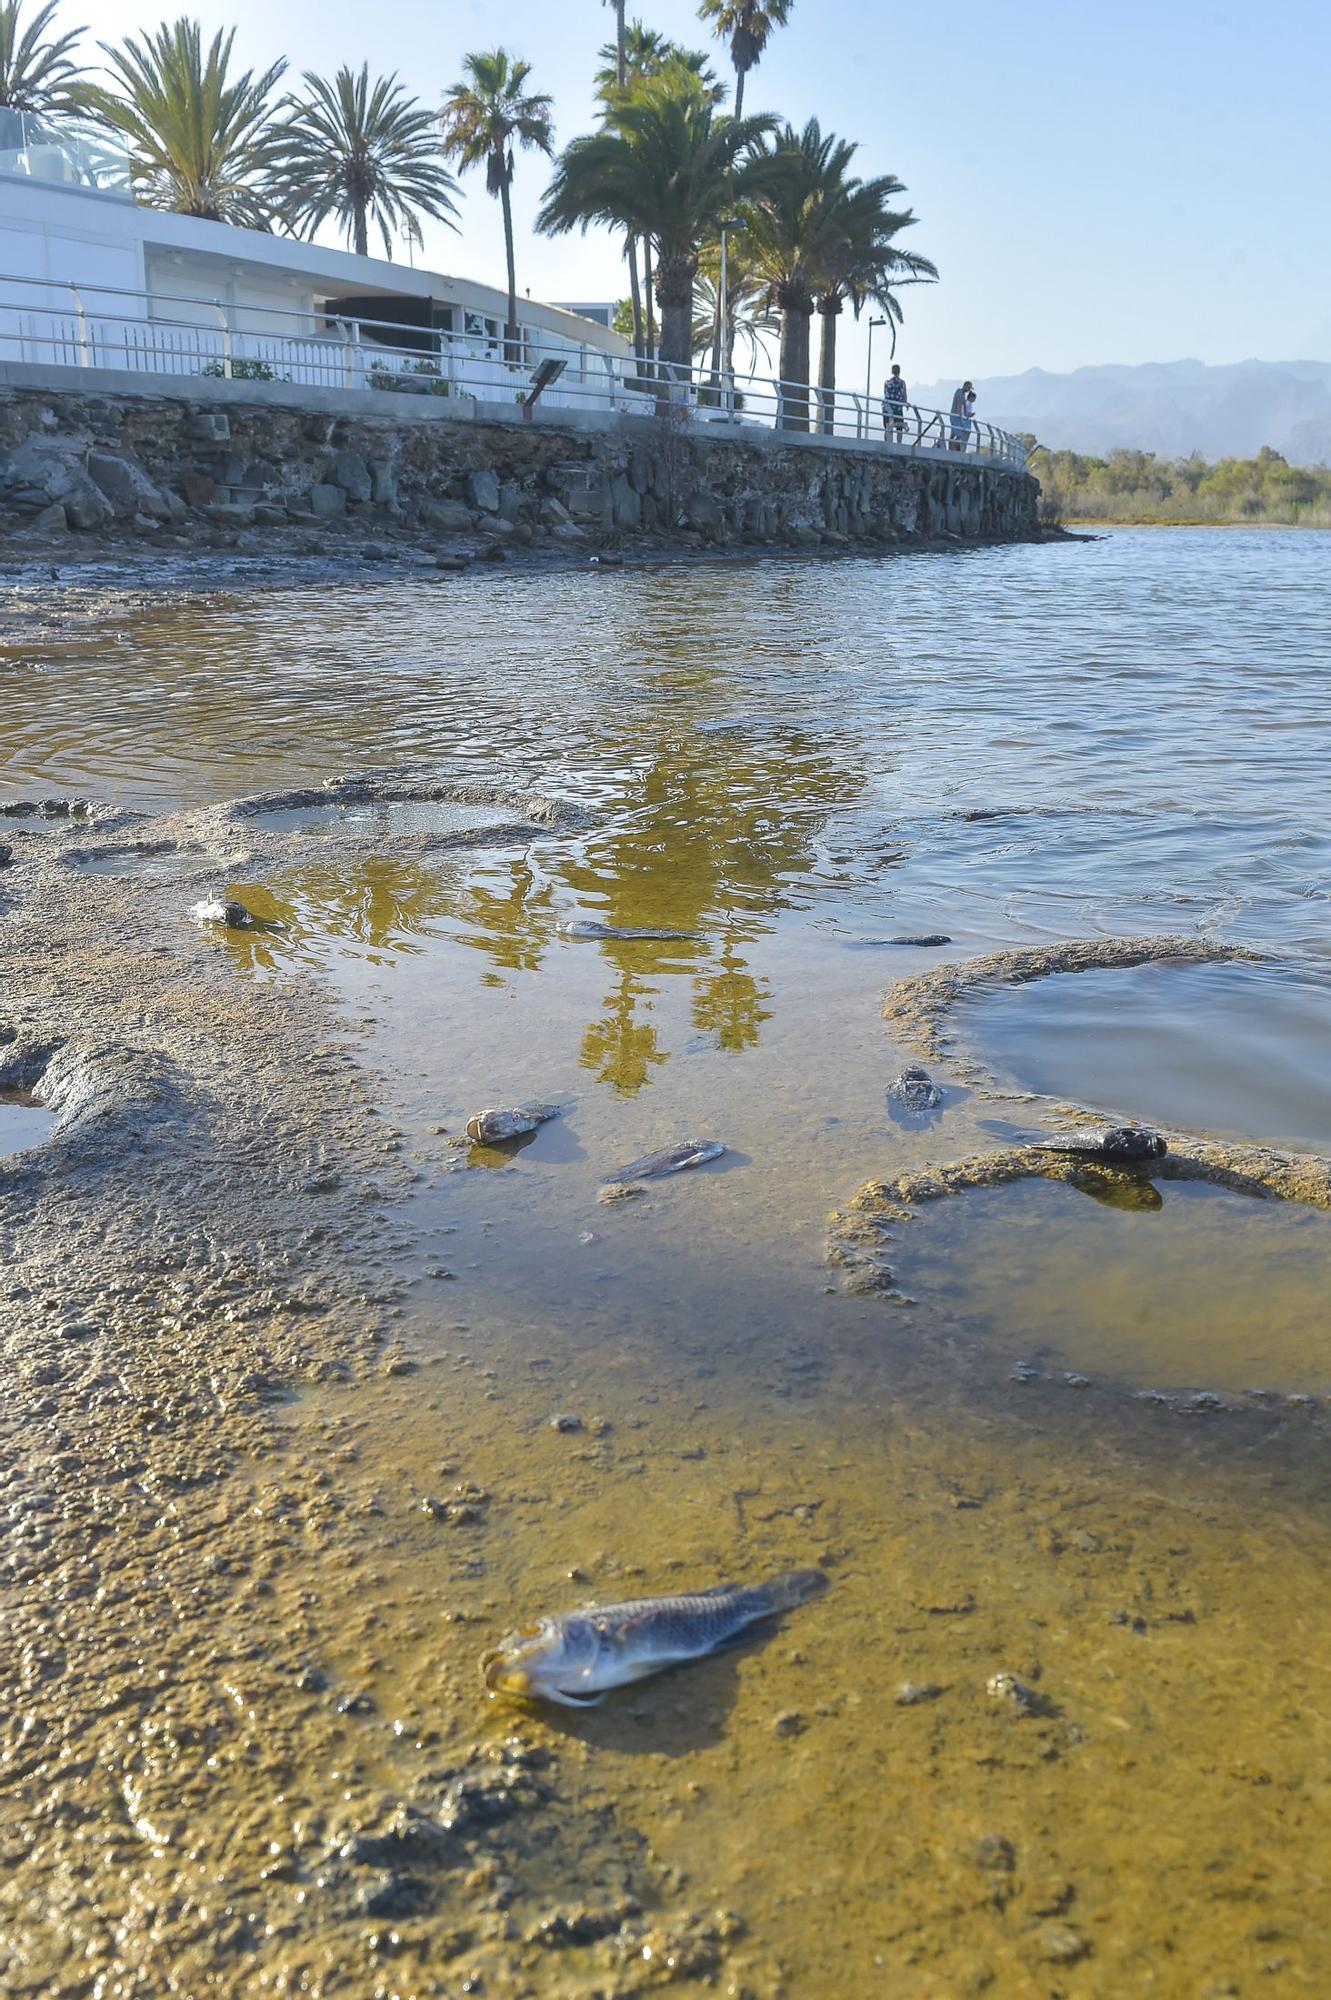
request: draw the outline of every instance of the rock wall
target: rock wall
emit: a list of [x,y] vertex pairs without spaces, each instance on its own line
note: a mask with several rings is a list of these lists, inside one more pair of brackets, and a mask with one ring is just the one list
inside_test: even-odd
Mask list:
[[621,419],[611,431],[561,424],[548,413],[537,424],[430,413],[430,419],[306,408],[254,398],[219,405],[204,394],[92,394],[10,387],[0,390],[0,539],[48,536],[325,527],[356,523],[518,543],[609,541],[640,535],[678,536],[722,544],[888,542],[946,536],[995,542],[1035,531],[1038,484],[1029,475],[941,453],[912,458],[758,436],[751,442],[686,432],[667,420]]

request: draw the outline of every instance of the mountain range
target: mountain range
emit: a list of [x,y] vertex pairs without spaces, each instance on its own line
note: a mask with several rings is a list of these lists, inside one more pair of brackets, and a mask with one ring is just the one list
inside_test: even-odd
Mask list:
[[[1033,369],[1016,376],[976,379],[977,413],[1011,431],[1033,432],[1044,445],[1101,455],[1118,446],[1170,456],[1252,457],[1266,444],[1296,465],[1331,464],[1331,361],[1245,362],[1213,367],[1193,359],[1165,363],[1087,366],[1065,374]],[[955,383],[912,384],[911,398],[923,407],[948,409]]]

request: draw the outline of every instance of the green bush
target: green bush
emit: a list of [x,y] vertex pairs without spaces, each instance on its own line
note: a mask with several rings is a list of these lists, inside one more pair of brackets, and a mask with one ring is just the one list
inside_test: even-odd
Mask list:
[[1240,524],[1246,521],[1317,527],[1331,526],[1331,470],[1324,466],[1295,468],[1268,446],[1252,460],[1227,458],[1210,464],[1198,456],[1170,461],[1150,453],[1118,449],[1101,459],[1069,451],[1041,452],[1031,466],[1041,485],[1041,518],[1148,524]]
[[[290,382],[290,376],[279,376],[267,362],[255,359],[240,358],[232,361],[230,367],[230,379],[244,381],[275,382]],[[219,360],[205,365],[200,372],[205,377],[216,379],[226,379],[227,372],[225,364]]]

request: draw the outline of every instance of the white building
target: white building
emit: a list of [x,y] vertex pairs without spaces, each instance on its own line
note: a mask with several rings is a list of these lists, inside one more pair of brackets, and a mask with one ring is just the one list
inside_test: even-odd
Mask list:
[[622,362],[631,348],[606,326],[567,310],[518,297],[519,350],[505,355],[506,293],[482,283],[136,204],[130,193],[126,160],[104,140],[41,128],[10,113],[0,142],[0,361],[91,366],[155,373],[254,376],[315,384],[443,391],[444,382],[473,396],[511,401],[526,393],[536,361],[556,357],[565,368],[543,402],[627,408]]

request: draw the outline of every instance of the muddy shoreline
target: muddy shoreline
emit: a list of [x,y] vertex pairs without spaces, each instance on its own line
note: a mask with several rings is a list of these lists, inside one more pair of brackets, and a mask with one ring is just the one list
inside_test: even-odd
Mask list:
[[[369,579],[381,564],[388,574],[408,565],[415,574],[437,570],[442,580],[461,571],[525,574],[696,563],[750,565],[767,562],[817,562],[840,558],[883,559],[927,553],[978,552],[995,545],[951,534],[934,536],[921,533],[893,543],[871,544],[828,530],[814,547],[794,541],[759,544],[723,543],[687,530],[668,535],[589,533],[579,545],[502,542],[482,532],[446,537],[417,528],[326,522],[317,527],[235,530],[193,526],[186,532],[109,530],[48,536],[29,531],[0,537],[0,575],[21,578],[31,570],[47,578],[53,568],[65,583],[108,565],[122,572],[124,583],[154,582],[164,569],[211,584],[210,569],[245,563],[244,587],[262,584],[265,569],[274,581],[329,565],[342,575],[348,562],[364,566]],[[1047,526],[1000,544],[1082,543],[1099,538]]]
[[[58,1114],[48,1143],[0,1162],[0,1333],[11,1390],[1,1428],[6,1526],[0,1580],[16,1683],[0,1724],[7,1992],[28,1995],[160,1992],[166,1967],[183,1990],[379,1992],[384,1962],[428,1916],[430,1955],[450,1966],[413,1990],[441,1993],[484,1964],[487,1993],[524,1992],[554,1943],[617,1939],[601,1953],[643,1967],[643,1938],[712,1967],[731,1931],[674,1896],[629,1829],[607,1831],[622,1854],[613,1919],[578,1914],[576,1871],[560,1901],[546,1857],[557,1760],[527,1743],[468,1732],[445,1745],[436,1729],[409,1735],[327,1667],[308,1612],[289,1602],[273,1627],[284,1570],[316,1557],[334,1569],[366,1562],[352,1449],[313,1459],[278,1450],[292,1394],[390,1379],[414,1367],[395,1338],[411,1245],[393,1211],[418,1171],[380,1107],[355,1023],[334,1016],[316,981],[293,972],[280,986],[237,981],[218,943],[189,923],[181,889],[84,875],[60,850],[97,851],[98,836],[71,820],[34,837],[0,879],[6,970],[0,1082],[30,1085]],[[156,831],[207,835],[217,814]],[[329,1817],[325,1772],[341,1769],[339,1808]],[[101,844],[123,841],[125,815],[107,815]]]
[[[1136,1988],[1214,1996],[1326,1984],[1318,1852],[1325,1852],[1326,1413],[1299,1399],[1145,1400],[1036,1356],[1019,1371],[932,1309],[901,1314],[828,1285],[820,1219],[867,1176],[944,1218],[967,1200],[929,1201],[936,1162],[970,1162],[982,1196],[1005,1120],[994,1098],[957,1087],[969,1050],[943,1048],[944,1129],[907,1134],[884,1117],[882,1087],[926,1034],[946,1040],[974,946],[912,960],[839,951],[850,932],[899,928],[889,902],[829,901],[783,956],[772,907],[820,864],[763,827],[777,801],[817,805],[785,751],[748,771],[721,702],[674,703],[700,628],[690,578],[675,634],[633,636],[630,686],[670,682],[654,734],[611,679],[612,730],[557,688],[511,783],[456,780],[443,675],[439,763],[320,784],[364,751],[309,747],[293,790],[257,793],[263,771],[223,765],[231,722],[199,744],[200,783],[152,778],[139,797],[240,795],[192,810],[18,813],[1,819],[2,1079],[48,1090],[58,1129],[33,1153],[0,1160],[0,1333],[7,1363],[0,1591],[16,1662],[0,1728],[0,1930],[9,1989],[22,1996],[185,1993],[593,1999],[668,1988],[766,2000],[889,1992],[894,2000],[1115,2000]],[[753,1649],[642,1685],[573,1720],[485,1702],[476,1662],[496,1634],[540,1610],[808,1564],[833,1576],[827,1600]],[[97,658],[96,617],[122,628],[114,669],[155,694],[205,600],[268,587],[262,563],[223,550],[173,565],[14,594],[17,655]],[[298,920],[302,871],[366,891],[396,856],[443,882],[389,976],[335,979],[318,948],[256,968],[260,935],[196,926],[187,910],[209,888]],[[569,1112],[496,1170],[457,1168],[458,1111],[571,1083]],[[495,810],[472,832],[275,828],[265,814],[456,798]],[[253,649],[263,698],[238,727],[271,755],[270,717],[299,734],[290,683],[320,658],[277,604]],[[732,1151],[621,1209],[595,1205],[595,1174],[695,1127]],[[709,932],[687,972],[663,944],[560,941],[557,920],[581,914]],[[620,1094],[603,1049],[617,1024],[661,1027],[665,1089]],[[540,633],[481,729],[488,777],[531,719]],[[921,972],[908,1016],[878,1018],[888,967]],[[270,564],[271,582],[350,573],[343,554]],[[934,885],[908,928],[966,932]],[[743,851],[714,876],[689,846],[696,828]],[[716,917],[737,882],[752,899],[752,941]],[[571,812],[548,772],[580,774],[599,809]],[[900,843],[876,807],[871,880]],[[711,1044],[733,1024],[754,1030],[738,1065]],[[817,973],[816,1036],[789,1002]],[[178,621],[139,620],[181,581]],[[656,1009],[615,1012],[634,977]],[[594,784],[609,763],[634,773],[618,792]],[[229,660],[225,617],[203,662]],[[117,855],[141,874],[87,873]],[[696,904],[670,900],[693,867]],[[489,928],[461,918],[486,894]],[[350,589],[332,618],[375,599]]]

